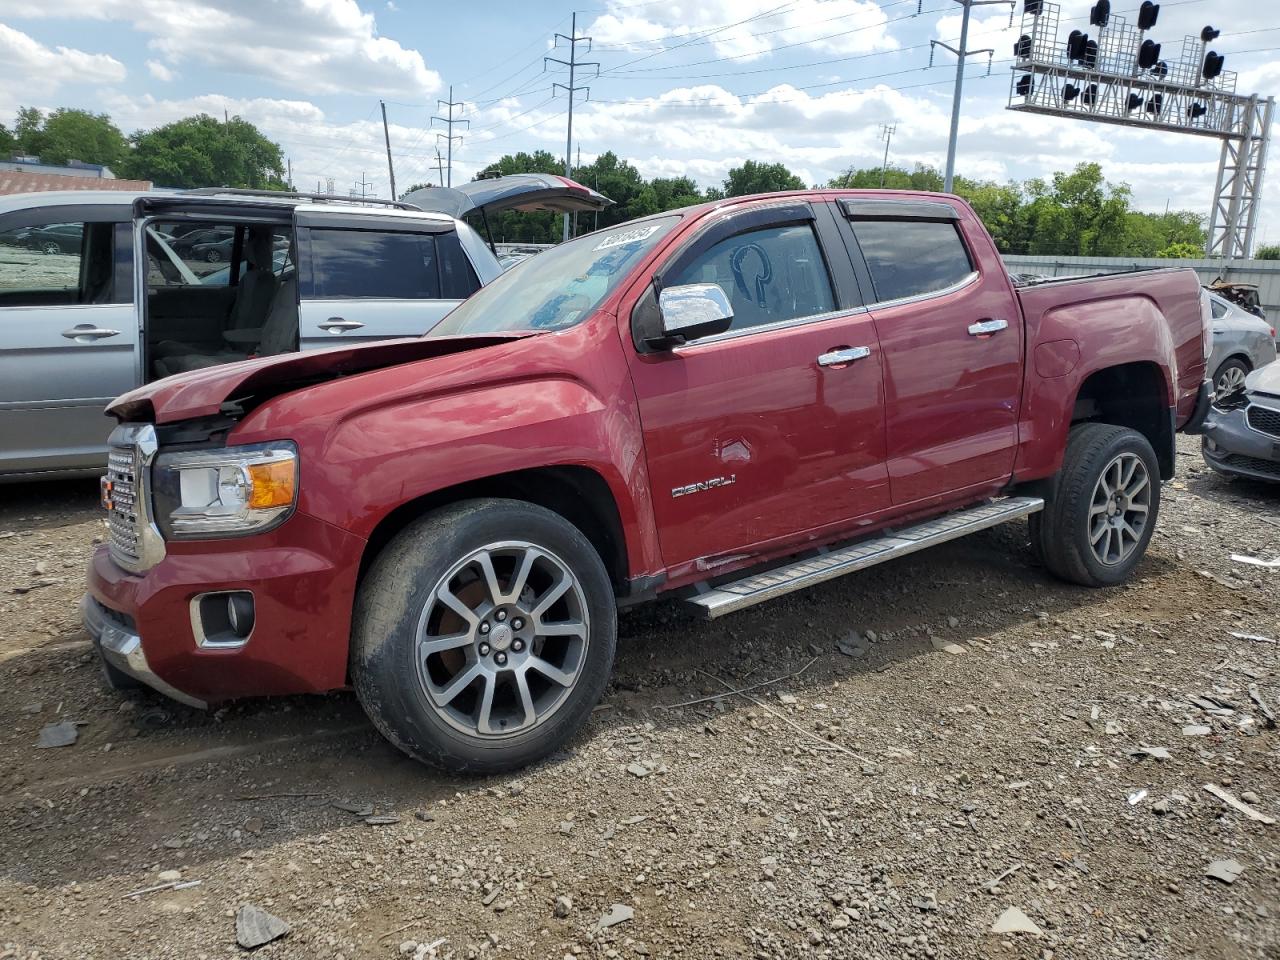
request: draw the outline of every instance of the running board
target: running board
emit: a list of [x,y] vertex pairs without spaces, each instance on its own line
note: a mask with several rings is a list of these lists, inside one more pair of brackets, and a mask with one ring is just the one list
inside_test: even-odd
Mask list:
[[686,600],[707,619],[713,619],[744,608],[961,537],[1012,520],[1025,517],[1044,508],[1044,501],[1036,497],[1009,497],[939,517],[909,528],[886,532],[879,536],[704,590]]

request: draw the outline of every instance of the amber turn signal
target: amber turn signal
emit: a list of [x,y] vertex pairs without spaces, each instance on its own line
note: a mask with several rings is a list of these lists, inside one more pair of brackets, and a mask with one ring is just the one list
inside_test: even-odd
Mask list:
[[292,459],[247,465],[251,488],[248,505],[250,509],[265,509],[289,506],[294,502],[296,491],[296,461]]

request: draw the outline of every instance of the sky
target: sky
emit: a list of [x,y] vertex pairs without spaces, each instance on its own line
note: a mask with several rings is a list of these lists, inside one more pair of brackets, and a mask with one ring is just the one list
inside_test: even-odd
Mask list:
[[[823,183],[850,166],[878,166],[884,155],[881,124],[895,125],[888,156],[895,165],[944,164],[955,71],[953,55],[929,41],[959,42],[961,6],[954,0],[624,0],[586,7],[546,0],[472,2],[414,0],[0,0],[0,121],[10,125],[19,106],[68,106],[108,113],[127,134],[198,113],[241,115],[282,146],[298,189],[332,188],[390,195],[379,100],[385,100],[398,190],[436,177],[442,98],[458,100],[452,178],[463,181],[507,152],[542,149],[564,156],[568,73],[543,57],[569,58],[565,39],[576,13],[579,59],[598,64],[580,70],[574,112],[574,151],[585,161],[610,148],[649,176],[689,175],[702,186],[719,185],[730,168],[750,159],[783,162],[808,183]],[[1011,28],[1010,3],[974,7],[969,46],[996,50],[970,57],[963,91],[957,173],[1000,181],[1047,176],[1083,161],[1099,161],[1108,180],[1129,183],[1140,209],[1209,211],[1220,148],[1217,140],[1007,111],[1010,57],[1023,11],[1019,0]],[[1163,0],[1153,38],[1163,42],[1165,57],[1208,23],[1223,31],[1213,48],[1224,54],[1243,94],[1280,95],[1280,32],[1270,0]],[[1062,32],[1088,27],[1089,0],[1062,0]],[[1280,241],[1280,201],[1263,205],[1259,240]],[[1136,20],[1137,0],[1113,0],[1113,14]]]

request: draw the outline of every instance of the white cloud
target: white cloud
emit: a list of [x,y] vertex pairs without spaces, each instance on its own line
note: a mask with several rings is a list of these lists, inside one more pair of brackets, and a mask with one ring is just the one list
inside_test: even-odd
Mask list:
[[44,0],[37,7],[28,0],[0,0],[0,16],[93,18],[128,22],[137,30],[151,36],[149,44],[168,68],[191,65],[262,78],[288,89],[317,94],[390,94],[416,97],[429,96],[442,86],[438,73],[428,69],[421,54],[377,33],[374,15],[362,11],[355,0],[284,0],[270,4],[255,0],[226,0],[216,7],[201,5],[197,12],[188,0],[97,0],[89,5],[77,0]]
[[0,22],[0,109],[6,117],[18,107],[20,101],[29,102],[33,82],[38,84],[41,96],[46,96],[65,84],[73,83],[94,85],[117,83],[125,78],[127,71],[120,61],[109,55],[89,53],[64,46],[50,47],[19,31]]
[[587,31],[599,45],[627,47],[639,51],[659,49],[658,40],[668,46],[685,45],[688,50],[710,49],[715,56],[753,59],[781,46],[805,42],[808,50],[818,53],[856,53],[896,48],[899,44],[886,32],[887,15],[872,0],[796,0],[781,7],[773,0],[697,0],[649,5],[643,13],[633,13],[634,4],[610,4],[610,11],[594,19]]
[[147,60],[146,65],[152,77],[162,82],[170,82],[174,80],[177,75],[174,71],[160,62],[155,60]]

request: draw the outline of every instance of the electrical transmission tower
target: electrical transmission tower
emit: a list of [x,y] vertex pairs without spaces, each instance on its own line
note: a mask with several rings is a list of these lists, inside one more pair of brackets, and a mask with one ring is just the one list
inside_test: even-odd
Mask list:
[[453,128],[455,124],[465,124],[469,129],[469,120],[454,117],[454,111],[464,106],[463,102],[453,102],[453,89],[452,84],[449,89],[449,100],[438,100],[438,108],[447,108],[447,116],[432,116],[431,123],[438,121],[447,125],[447,134],[437,133],[437,147],[440,140],[447,141],[447,186],[451,187],[452,179],[452,154],[454,141],[462,142],[462,136],[453,134]]
[[[576,33],[576,12],[571,20],[571,35],[555,34],[555,46],[559,47],[561,39],[567,43],[569,50],[569,57],[568,61],[552,57],[544,57],[544,71],[548,63],[553,63],[569,68],[568,85],[555,82],[552,87],[553,95],[557,89],[564,90],[568,97],[568,112],[565,160],[565,177],[571,178],[572,135],[573,113],[575,94],[580,90],[585,91],[589,100],[590,86],[576,86],[576,73],[578,68],[595,68],[595,76],[599,76],[599,62],[584,62],[577,59],[577,43],[584,41],[587,45],[585,53],[591,51],[591,38],[587,36],[579,37]],[[563,240],[567,241],[570,236],[570,214],[565,213],[563,219]]]
[[968,56],[986,53],[989,59],[988,70],[989,72],[994,49],[969,50],[967,46],[971,7],[1006,3],[1010,5],[1012,17],[1013,0],[954,0],[963,7],[960,41],[958,49],[942,41],[930,40],[930,65],[932,66],[933,50],[939,46],[953,53],[957,59],[956,73],[944,181],[944,192],[951,193],[953,189],[954,171],[964,74]]
[[368,196],[368,188],[373,185],[373,181],[368,181],[363,170],[362,175],[360,180],[354,182],[353,187],[350,192],[350,197],[357,197],[357,188],[359,192],[358,195],[362,200]]
[[886,145],[885,148],[880,181],[880,185],[883,189],[885,183],[890,145],[893,136],[896,131],[896,123],[892,124],[893,125],[881,123],[879,137],[884,140]]

